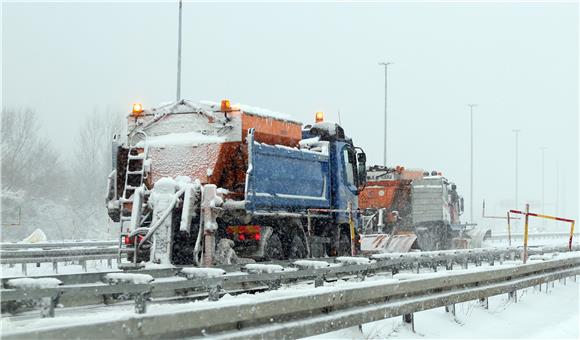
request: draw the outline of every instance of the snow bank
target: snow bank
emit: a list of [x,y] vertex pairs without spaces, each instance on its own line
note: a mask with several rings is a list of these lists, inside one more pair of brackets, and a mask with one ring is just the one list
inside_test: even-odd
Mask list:
[[377,259],[382,259],[380,260],[397,258],[408,257],[420,257],[425,255],[420,252],[410,252],[408,253],[387,253],[373,254],[370,258]]
[[294,262],[294,266],[295,265],[300,268],[309,268],[316,269],[330,267],[330,263],[323,261],[302,260],[299,260]]
[[246,271],[250,273],[272,273],[285,271],[283,267],[279,265],[269,264],[246,264],[245,267]]
[[21,243],[38,243],[45,242],[47,241],[47,237],[44,232],[41,229],[37,229],[27,237],[20,242]]
[[449,273],[443,272],[435,272],[431,273],[418,273],[420,274],[412,273],[401,273],[393,275],[393,278],[399,280],[403,280],[422,279],[427,278],[440,277],[445,275],[449,276]]
[[30,278],[19,278],[17,279],[13,279],[9,280],[6,284],[8,287],[20,289],[34,289],[55,288],[63,283],[55,278],[36,278],[38,279]]
[[367,258],[361,257],[338,257],[337,256],[336,261],[344,265],[353,265],[366,264],[370,264],[371,260]]
[[155,280],[151,275],[145,274],[123,273],[109,273],[105,275],[104,280],[105,281],[111,284],[125,283],[142,284],[147,284]]
[[192,267],[194,268],[183,268],[180,272],[186,276],[186,277],[190,279],[195,278],[210,278],[222,276],[226,274],[226,271],[222,269],[218,268],[198,268]]

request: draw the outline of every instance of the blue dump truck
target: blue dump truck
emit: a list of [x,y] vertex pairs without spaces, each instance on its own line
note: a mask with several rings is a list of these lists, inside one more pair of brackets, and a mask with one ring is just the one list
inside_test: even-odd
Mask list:
[[209,265],[216,263],[237,263],[242,257],[262,260],[330,256],[353,254],[358,226],[358,193],[366,184],[366,156],[362,149],[356,147],[338,124],[324,121],[318,112],[315,124],[304,126],[285,117],[247,107],[233,107],[226,101],[211,105],[199,105],[185,100],[156,109],[135,111],[129,116],[129,133],[126,143],[116,146],[115,169],[109,177],[109,192],[107,204],[111,218],[120,222],[122,253],[128,253],[128,258],[134,265],[144,260],[160,263]]

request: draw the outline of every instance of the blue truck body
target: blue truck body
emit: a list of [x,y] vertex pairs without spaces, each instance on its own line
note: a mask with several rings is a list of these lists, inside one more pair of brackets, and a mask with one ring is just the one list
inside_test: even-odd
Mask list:
[[252,213],[263,211],[305,212],[309,209],[323,209],[336,210],[329,215],[334,217],[336,223],[348,223],[348,211],[349,205],[355,212],[358,207],[358,190],[354,176],[356,175],[356,161],[352,144],[347,141],[331,141],[328,145],[328,153],[316,152],[283,146],[262,144],[254,141],[251,132],[248,136],[248,152],[249,166],[246,187],[246,209]]

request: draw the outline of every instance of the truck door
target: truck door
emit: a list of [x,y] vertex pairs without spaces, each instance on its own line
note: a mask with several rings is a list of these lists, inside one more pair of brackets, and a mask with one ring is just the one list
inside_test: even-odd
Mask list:
[[[339,143],[343,145],[337,148],[338,150],[337,160],[336,183],[335,191],[336,195],[335,206],[336,209],[345,210],[348,208],[348,203],[351,202],[353,211],[354,210],[358,209],[358,201],[357,197],[358,193],[357,184],[357,174],[356,151],[351,145],[344,143]],[[348,213],[339,213],[337,216],[337,223],[344,223],[348,222]]]

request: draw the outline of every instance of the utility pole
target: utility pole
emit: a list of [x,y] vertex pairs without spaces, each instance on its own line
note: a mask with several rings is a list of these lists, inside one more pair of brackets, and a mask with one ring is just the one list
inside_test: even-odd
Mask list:
[[518,199],[518,140],[520,129],[513,129],[515,130],[511,130],[515,133],[515,209],[519,209],[518,204],[519,204]]
[[179,11],[178,34],[178,45],[177,68],[177,86],[176,101],[179,101],[181,98],[181,51],[182,29],[182,0],[179,0]]
[[473,205],[474,197],[474,188],[473,190],[474,184],[474,178],[473,174],[474,166],[474,157],[473,153],[474,149],[473,122],[473,108],[477,106],[477,104],[467,104],[470,108],[470,141],[471,139],[470,146],[470,219],[471,223],[474,223]]
[[[546,147],[540,147],[541,153],[541,163],[542,161],[541,170],[541,177],[542,175],[541,182],[541,210],[543,215],[545,215],[545,151]],[[545,225],[546,220],[542,218],[542,226],[544,232],[545,230]]]
[[384,66],[385,86],[384,103],[384,151],[383,164],[386,168],[387,164],[387,84],[388,66],[392,64],[394,64],[390,62],[379,62],[378,65],[383,66]]

